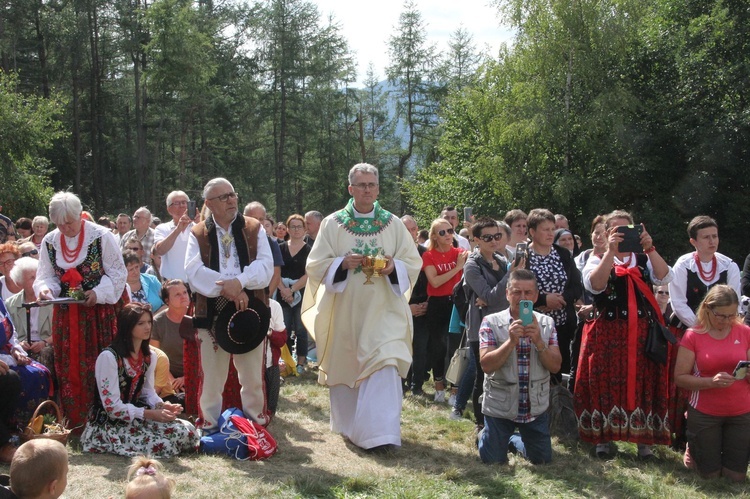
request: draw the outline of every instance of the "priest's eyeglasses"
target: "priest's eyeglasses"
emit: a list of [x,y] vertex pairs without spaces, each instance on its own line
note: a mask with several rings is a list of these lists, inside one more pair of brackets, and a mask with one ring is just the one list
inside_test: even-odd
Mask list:
[[222,202],[226,202],[230,199],[235,199],[239,196],[237,192],[229,192],[231,193],[226,193],[212,198],[208,198],[207,201],[213,200],[217,199]]

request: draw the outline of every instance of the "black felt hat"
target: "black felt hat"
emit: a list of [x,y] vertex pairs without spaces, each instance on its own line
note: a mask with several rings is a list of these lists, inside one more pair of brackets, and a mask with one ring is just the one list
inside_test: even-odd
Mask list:
[[270,323],[271,315],[270,309],[260,300],[251,294],[248,307],[244,310],[237,311],[235,304],[230,302],[223,308],[216,320],[215,327],[215,341],[225,351],[232,354],[244,354],[258,347],[263,341],[267,334]]

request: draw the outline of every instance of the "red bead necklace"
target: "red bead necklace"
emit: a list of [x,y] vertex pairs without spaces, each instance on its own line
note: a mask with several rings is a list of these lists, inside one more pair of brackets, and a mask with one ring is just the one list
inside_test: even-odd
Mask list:
[[61,231],[61,247],[63,258],[65,262],[71,264],[76,261],[83,247],[83,243],[85,230],[85,221],[81,220],[81,228],[79,234],[77,246],[72,251],[68,248],[65,240],[65,236]]
[[710,283],[714,281],[717,271],[718,266],[717,261],[715,254],[712,256],[711,265],[711,270],[708,272],[704,272],[702,265],[697,252],[694,253],[694,258],[698,272],[700,276],[705,282]]

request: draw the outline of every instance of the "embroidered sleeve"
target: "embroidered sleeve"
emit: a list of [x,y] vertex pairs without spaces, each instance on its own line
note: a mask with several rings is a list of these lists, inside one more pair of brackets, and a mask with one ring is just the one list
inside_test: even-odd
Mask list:
[[[144,408],[139,408],[132,404],[127,404],[122,401],[119,385],[119,378],[116,358],[110,351],[104,350],[97,359],[95,367],[95,375],[100,398],[103,408],[111,418],[130,422],[136,419],[143,419],[144,415]],[[153,386],[153,374],[152,376],[152,388]]]

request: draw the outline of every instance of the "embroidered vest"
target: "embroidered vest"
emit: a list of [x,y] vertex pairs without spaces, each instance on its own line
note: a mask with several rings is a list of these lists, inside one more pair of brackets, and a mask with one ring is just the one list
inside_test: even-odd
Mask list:
[[[242,270],[257,258],[257,240],[260,224],[255,218],[237,216],[230,226]],[[209,218],[196,225],[191,229],[192,234],[196,237],[199,247],[202,262],[206,267],[219,272],[219,251],[215,225],[213,218]],[[216,298],[210,298],[195,292],[194,297],[195,308],[194,317],[194,326],[200,328],[211,329],[216,316],[215,310]],[[267,289],[245,290],[251,293],[268,306],[268,294]]]

